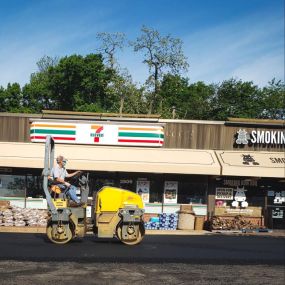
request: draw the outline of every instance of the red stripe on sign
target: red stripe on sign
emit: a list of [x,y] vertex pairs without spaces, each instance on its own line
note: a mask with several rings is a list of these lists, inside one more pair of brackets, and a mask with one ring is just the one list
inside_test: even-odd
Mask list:
[[54,140],[66,140],[75,141],[75,137],[53,137]]
[[44,136],[31,136],[30,139],[41,139],[45,140],[47,138]]
[[133,143],[161,143],[160,141],[156,140],[138,140],[122,139],[118,139],[118,142]]
[[[73,137],[53,137],[54,140],[64,140],[75,141],[75,138]],[[41,139],[45,140],[47,138],[44,136],[33,136],[29,138],[32,139]]]

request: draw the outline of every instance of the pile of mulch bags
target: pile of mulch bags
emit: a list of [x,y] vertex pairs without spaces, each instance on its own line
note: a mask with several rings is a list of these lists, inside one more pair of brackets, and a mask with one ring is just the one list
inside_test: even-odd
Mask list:
[[211,226],[212,230],[236,230],[249,229],[253,229],[257,228],[257,225],[255,225],[251,222],[243,217],[239,215],[229,219],[230,218],[225,218],[214,216],[211,220]]
[[37,209],[33,209],[23,208],[15,206],[5,205],[7,206],[0,206],[0,226],[4,226],[8,227],[15,226],[28,226],[45,227],[47,223],[47,221],[48,215],[47,210]]

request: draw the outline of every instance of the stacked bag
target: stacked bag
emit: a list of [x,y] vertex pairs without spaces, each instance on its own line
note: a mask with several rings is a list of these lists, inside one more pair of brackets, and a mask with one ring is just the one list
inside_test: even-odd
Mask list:
[[169,214],[165,213],[163,213],[158,216],[160,217],[152,217],[149,222],[146,222],[145,224],[145,228],[151,230],[176,230],[177,228],[178,218],[178,214],[174,213]]
[[7,227],[16,226],[20,227],[25,226],[29,226],[44,227],[47,225],[47,221],[48,215],[47,210],[35,209],[31,209],[23,208],[15,206],[9,206],[11,205],[7,206],[0,206],[0,226],[5,226]]
[[214,216],[212,217],[211,222],[212,230],[234,230],[251,229],[255,229],[259,227],[259,225],[255,224],[254,224],[243,217],[239,215],[236,216],[232,218],[226,218]]

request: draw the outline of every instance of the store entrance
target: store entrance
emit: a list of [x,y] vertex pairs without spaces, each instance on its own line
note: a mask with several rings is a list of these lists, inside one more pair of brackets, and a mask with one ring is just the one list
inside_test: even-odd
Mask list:
[[279,206],[273,205],[275,206],[268,206],[268,213],[267,217],[268,221],[268,227],[274,230],[275,229],[285,229],[285,206]]

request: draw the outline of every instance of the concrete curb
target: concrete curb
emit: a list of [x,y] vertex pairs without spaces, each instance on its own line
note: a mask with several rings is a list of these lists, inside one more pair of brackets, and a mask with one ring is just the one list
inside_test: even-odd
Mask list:
[[17,226],[11,227],[6,227],[2,226],[1,228],[0,226],[0,233],[46,233],[46,228],[44,227],[27,227],[29,226],[21,227],[15,227]]
[[[270,232],[252,232],[244,233],[240,231],[212,231],[212,232],[204,230],[146,230],[146,235],[174,235],[178,236],[205,235],[213,235],[244,236],[255,236],[272,237],[276,237],[285,238],[285,230],[278,230]],[[0,233],[23,233],[46,234],[46,227],[27,227],[29,226],[21,227],[6,227],[2,226],[0,229]],[[87,234],[93,235],[93,232],[88,231]]]

